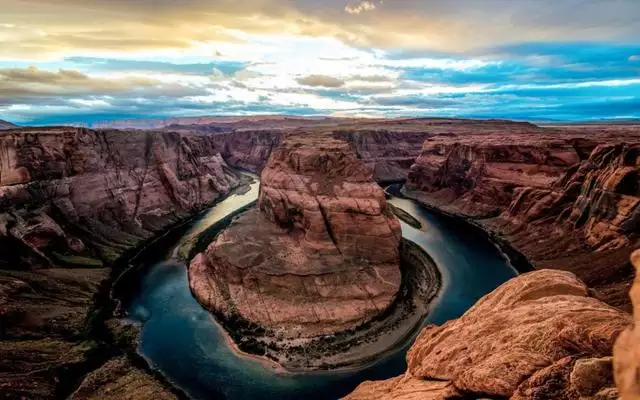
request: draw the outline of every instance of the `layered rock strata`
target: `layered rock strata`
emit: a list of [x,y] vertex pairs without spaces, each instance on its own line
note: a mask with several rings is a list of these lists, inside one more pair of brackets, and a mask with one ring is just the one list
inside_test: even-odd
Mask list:
[[237,218],[205,251],[194,258],[189,269],[190,286],[195,295],[204,306],[223,318],[239,318],[291,338],[309,338],[354,328],[386,310],[394,301],[400,285],[399,255],[400,225],[387,207],[383,191],[373,181],[371,171],[358,159],[348,143],[330,138],[297,135],[288,137],[272,155],[262,175],[258,207]]
[[346,399],[404,399],[504,398],[519,399],[616,399],[618,394],[613,381],[611,350],[617,337],[631,321],[629,315],[590,296],[588,287],[572,274],[564,271],[543,270],[524,274],[511,280],[481,299],[459,319],[450,321],[441,326],[428,326],[421,333],[407,354],[408,370],[403,376],[380,382],[364,382]]
[[341,130],[334,131],[334,136],[352,143],[358,155],[366,165],[370,166],[373,170],[375,180],[380,183],[387,183],[403,181],[407,179],[409,171],[415,160],[420,155],[422,146],[425,140],[432,135],[428,130],[406,131],[400,126],[396,130],[380,128],[379,129]]
[[23,260],[26,268],[42,265],[72,264],[77,255],[81,264],[91,258],[110,262],[120,256],[122,252],[208,204],[240,184],[240,177],[229,168],[217,150],[213,139],[203,136],[145,132],[96,131],[84,129],[66,128],[33,129],[12,130],[0,136],[0,241],[3,249],[12,248],[11,254],[2,254],[1,261],[16,269]]
[[578,129],[550,134],[520,135],[509,133],[460,137],[438,137],[425,141],[422,153],[411,170],[405,193],[430,206],[477,221],[490,230],[500,233],[513,245],[528,257],[537,268],[558,268],[574,272],[590,286],[596,288],[609,304],[629,309],[626,293],[633,274],[627,258],[640,237],[640,130],[631,128],[611,133],[578,136]]

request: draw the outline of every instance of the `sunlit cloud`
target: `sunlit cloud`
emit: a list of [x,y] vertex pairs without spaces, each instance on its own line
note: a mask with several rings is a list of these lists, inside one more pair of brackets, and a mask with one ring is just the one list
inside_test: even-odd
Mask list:
[[639,117],[640,69],[640,3],[636,1],[524,0],[512,2],[501,0],[424,0],[366,1],[258,0],[247,2],[84,0],[3,0],[0,25],[0,119],[37,124],[102,121],[107,119],[204,115],[282,113],[304,115],[505,117],[544,120]]
[[344,10],[348,13],[351,14],[359,14],[363,12],[372,11],[376,9],[376,5],[373,2],[365,0],[355,4],[350,4],[346,6]]

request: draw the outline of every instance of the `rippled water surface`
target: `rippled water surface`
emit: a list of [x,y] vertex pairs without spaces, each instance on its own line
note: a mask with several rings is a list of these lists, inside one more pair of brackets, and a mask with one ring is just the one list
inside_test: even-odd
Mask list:
[[[264,363],[235,354],[227,344],[219,327],[194,299],[189,289],[185,264],[176,257],[182,245],[216,222],[257,199],[258,187],[256,182],[247,194],[230,196],[215,206],[187,230],[176,237],[169,236],[156,246],[152,246],[138,259],[143,268],[136,276],[136,291],[125,305],[131,319],[143,323],[140,351],[153,367],[162,372],[170,381],[196,399],[336,399],[348,393],[364,380],[385,379],[401,374],[406,366],[404,358],[410,343],[371,366],[355,372],[342,372],[338,371],[301,374],[279,374]],[[423,227],[420,231],[402,222],[402,232],[404,237],[418,244],[430,254],[442,273],[443,283],[440,296],[434,302],[425,323],[441,323],[459,316],[479,298],[516,274],[499,251],[484,234],[462,221],[431,212],[412,200],[392,196],[389,201],[412,215],[422,223]]]

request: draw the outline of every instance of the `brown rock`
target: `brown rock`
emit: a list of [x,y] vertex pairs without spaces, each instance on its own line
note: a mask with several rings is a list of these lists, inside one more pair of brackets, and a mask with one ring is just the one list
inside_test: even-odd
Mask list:
[[[240,184],[237,174],[230,170],[221,156],[214,137],[166,132],[143,132],[97,131],[75,128],[27,128],[8,131],[0,139],[0,214],[4,216],[0,220],[10,221],[0,232],[0,243],[4,246],[19,241],[24,251],[22,267],[32,267],[35,259],[45,260],[36,264],[55,264],[51,253],[97,257],[111,262],[124,251],[210,203]],[[82,243],[67,234],[68,229],[82,236]]]
[[630,306],[626,294],[633,274],[627,258],[639,239],[640,209],[640,130],[637,126],[621,127],[537,128],[515,131],[512,126],[495,123],[495,132],[488,133],[480,131],[471,134],[439,135],[427,140],[410,173],[406,187],[408,196],[448,212],[476,220],[485,227],[502,235],[537,268],[556,268],[573,272],[598,291],[598,295],[610,304],[628,310]]
[[[599,359],[610,355],[614,340],[629,322],[628,315],[597,300],[589,297],[587,287],[572,274],[560,271],[542,270],[525,274],[511,280],[481,299],[459,319],[448,322],[441,326],[429,326],[423,330],[407,354],[408,369],[404,377],[390,381],[385,385],[378,383],[375,390],[388,391],[389,396],[380,398],[391,398],[408,389],[398,382],[418,380],[427,387],[433,383],[448,382],[455,390],[468,396],[511,397],[515,399],[551,399],[605,398],[611,394],[612,383],[607,368],[608,358]],[[362,384],[356,393],[368,393],[372,384]],[[590,382],[585,380],[587,375],[591,377]]]
[[640,399],[640,329],[638,328],[640,321],[640,250],[634,253],[632,257],[632,262],[636,269],[636,276],[635,281],[630,293],[634,308],[634,324],[628,327],[620,336],[615,344],[614,355],[614,370],[615,380],[623,400],[635,400]]

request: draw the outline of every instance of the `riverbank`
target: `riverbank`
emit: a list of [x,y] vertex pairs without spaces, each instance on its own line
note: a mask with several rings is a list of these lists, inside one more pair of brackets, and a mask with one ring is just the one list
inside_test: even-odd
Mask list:
[[444,211],[430,203],[428,197],[421,193],[403,188],[401,194],[438,213],[463,220],[483,231],[509,260],[512,266],[521,273],[543,269],[556,269],[574,273],[592,289],[594,296],[612,306],[631,313],[632,307],[627,294],[634,278],[634,269],[630,261],[631,254],[640,244],[637,240],[621,247],[597,251],[583,244],[587,241],[570,225],[555,225],[551,223],[543,228],[550,238],[558,238],[553,244],[548,238],[541,242],[540,227],[533,236],[524,226],[514,225],[508,219],[494,218],[477,219],[451,212]]

